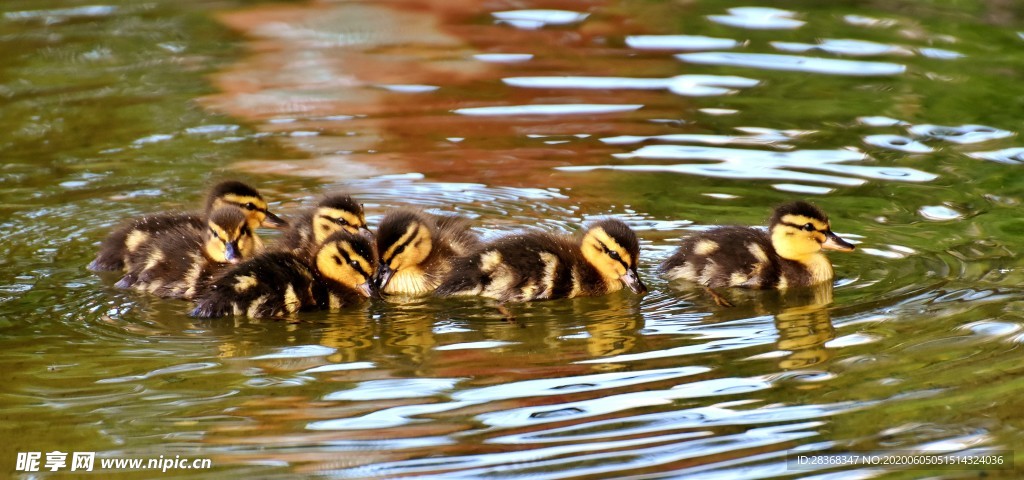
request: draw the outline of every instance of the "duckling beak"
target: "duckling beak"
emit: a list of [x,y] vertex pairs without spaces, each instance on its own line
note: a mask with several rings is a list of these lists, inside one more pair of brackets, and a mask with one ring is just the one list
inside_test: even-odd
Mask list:
[[648,290],[644,283],[640,279],[638,274],[635,269],[629,269],[626,274],[620,277],[620,279],[630,290],[636,294],[642,295],[646,294]]
[[382,262],[379,265],[373,277],[373,289],[379,293],[383,293],[384,288],[387,286],[393,275],[394,271],[386,264]]
[[370,281],[368,281],[361,284],[357,285],[357,292],[363,296],[368,298],[372,296],[372,287]]
[[242,258],[238,248],[237,242],[227,242],[225,245],[225,258],[229,263],[236,264],[240,262]]
[[823,249],[830,250],[834,250],[847,252],[855,250],[855,246],[838,236],[830,230],[823,232],[826,236],[826,241],[821,245]]
[[287,222],[275,214],[266,209],[265,213],[265,217],[261,225],[265,227],[272,228],[281,228],[289,226]]

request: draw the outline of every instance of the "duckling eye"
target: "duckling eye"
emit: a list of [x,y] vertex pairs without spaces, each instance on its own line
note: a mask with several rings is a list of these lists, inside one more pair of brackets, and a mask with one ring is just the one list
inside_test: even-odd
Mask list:
[[257,209],[256,205],[251,202],[249,202],[242,206],[246,209],[249,210],[257,210]]
[[333,219],[335,223],[336,223],[341,226],[346,226],[349,224],[348,223],[345,219],[341,218],[340,218]]
[[353,268],[357,270],[359,270],[360,266],[358,261],[354,260],[349,261],[349,265]]
[[816,230],[813,224],[809,223],[806,223],[802,228],[802,230],[810,232],[812,232]]
[[617,251],[608,251],[608,255],[613,259],[619,261],[622,259]]
[[404,252],[406,245],[402,245],[395,250],[393,256],[392,254],[392,258],[396,257],[396,256],[400,255]]

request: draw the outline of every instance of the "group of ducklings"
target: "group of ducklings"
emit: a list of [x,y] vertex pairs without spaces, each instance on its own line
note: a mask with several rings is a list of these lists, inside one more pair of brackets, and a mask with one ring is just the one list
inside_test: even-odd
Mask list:
[[[607,219],[591,224],[578,239],[537,231],[515,233],[483,243],[463,217],[431,214],[410,207],[391,210],[384,215],[375,234],[368,229],[362,205],[347,195],[327,195],[314,207],[288,222],[271,212],[259,191],[237,180],[215,184],[207,196],[204,212],[150,214],[124,223],[107,235],[89,269],[96,271],[124,271],[116,286],[196,302],[190,315],[203,318],[240,315],[257,318],[286,316],[305,309],[336,309],[374,295],[476,295],[504,303],[603,295],[626,287],[641,296],[648,290],[638,274],[639,242],[636,233],[620,220]],[[776,207],[767,232],[756,228],[733,226],[719,227],[687,237],[677,251],[660,266],[660,273],[669,280],[684,279],[702,286],[720,306],[731,304],[713,289],[724,287],[772,289],[807,286],[832,280],[833,270],[822,249],[851,250],[855,247],[832,232],[827,215],[811,204],[799,201]],[[260,227],[285,229],[278,242],[266,247],[255,230]]]

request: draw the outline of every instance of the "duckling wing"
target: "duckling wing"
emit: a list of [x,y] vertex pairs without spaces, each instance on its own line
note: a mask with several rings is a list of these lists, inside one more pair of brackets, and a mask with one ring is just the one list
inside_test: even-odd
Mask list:
[[282,250],[289,250],[300,249],[305,250],[311,248],[314,241],[313,223],[314,213],[313,209],[302,212],[295,220],[290,219],[288,227],[274,246]]
[[573,290],[571,248],[560,239],[546,234],[532,233],[508,236],[478,249],[475,253],[457,260],[452,271],[437,289],[436,293],[443,296],[456,295],[479,295],[496,299],[502,302],[516,302],[563,297]]
[[767,233],[761,230],[745,227],[731,227],[721,227],[686,238],[676,252],[660,266],[660,270],[663,276],[671,280],[684,279],[712,288],[725,287],[768,288],[776,284],[779,276],[779,262]]
[[468,254],[480,244],[479,238],[475,233],[470,230],[471,224],[470,220],[464,217],[452,215],[431,215],[435,222],[436,229],[438,240],[440,247],[450,249],[451,255],[458,256],[463,256]]
[[202,238],[200,233],[187,225],[176,225],[153,237],[137,249],[129,253],[126,257],[127,274],[116,285],[123,288],[130,287],[162,296],[181,297],[186,289],[185,284],[194,284],[203,276],[209,274],[205,270],[208,262],[202,251]]
[[222,273],[209,284],[196,298],[196,306],[189,315],[201,318],[211,318],[229,315],[244,315],[254,318],[263,318],[283,316],[314,304],[312,293],[313,274],[309,266],[292,253],[281,251],[261,254]]
[[198,231],[202,231],[204,224],[203,215],[193,212],[175,212],[149,215],[127,221],[116,228],[101,242],[99,251],[96,257],[87,267],[93,271],[114,271],[126,269],[126,259],[127,255],[147,243],[152,242],[154,237],[176,227],[185,226],[193,228]]

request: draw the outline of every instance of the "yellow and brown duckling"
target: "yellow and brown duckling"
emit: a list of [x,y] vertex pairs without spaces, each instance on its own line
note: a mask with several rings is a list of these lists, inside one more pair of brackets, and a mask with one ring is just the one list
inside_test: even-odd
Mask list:
[[229,315],[243,315],[253,318],[283,317],[304,310],[317,308],[335,310],[371,295],[370,281],[375,267],[373,246],[365,236],[342,230],[331,235],[310,251],[286,250],[263,253],[228,270],[214,280],[196,299],[196,306],[190,314],[195,317],[211,318]]
[[463,217],[435,215],[412,209],[399,209],[386,213],[377,230],[378,267],[374,277],[374,288],[380,294],[423,294],[431,292],[439,285],[451,269],[455,258],[468,254],[479,242],[475,234],[469,230],[469,221]]
[[349,195],[330,195],[323,198],[314,209],[308,210],[292,221],[277,245],[284,249],[292,250],[296,249],[307,250],[321,244],[332,234],[343,230],[353,234],[360,234],[373,237],[367,227],[363,206],[357,202]]
[[204,231],[197,231],[189,225],[176,225],[157,236],[129,255],[128,263],[131,267],[127,273],[116,285],[121,288],[131,288],[164,297],[191,299],[220,270],[228,264],[237,263],[258,253],[260,244],[250,228],[245,214],[237,207],[219,207],[211,212]]
[[477,295],[495,299],[502,303],[602,295],[620,290],[624,285],[637,294],[644,294],[647,290],[637,272],[640,251],[638,239],[634,231],[623,222],[615,219],[606,219],[591,225],[580,239],[540,232],[513,234],[482,245],[471,254],[456,261],[454,268],[435,293],[442,296],[465,295]]
[[94,271],[112,271],[127,270],[131,268],[126,262],[127,257],[157,236],[169,231],[184,227],[200,232],[206,230],[206,217],[216,208],[228,206],[234,207],[242,210],[252,231],[261,226],[276,228],[286,226],[286,222],[268,210],[267,203],[256,189],[240,181],[224,181],[215,185],[207,195],[204,212],[178,212],[153,214],[130,220],[124,223],[111,232],[101,243],[99,252],[88,268]]
[[723,287],[737,287],[755,289],[783,289],[791,287],[803,287],[829,281],[834,277],[830,260],[822,253],[823,249],[845,251],[853,250],[854,246],[833,233],[827,215],[820,209],[806,202],[798,201],[777,207],[772,215],[767,232],[760,229],[738,226],[722,226],[685,238],[676,252],[660,266],[660,270],[663,276],[671,280],[682,279],[701,284],[720,306],[732,306],[729,302],[712,289]]

